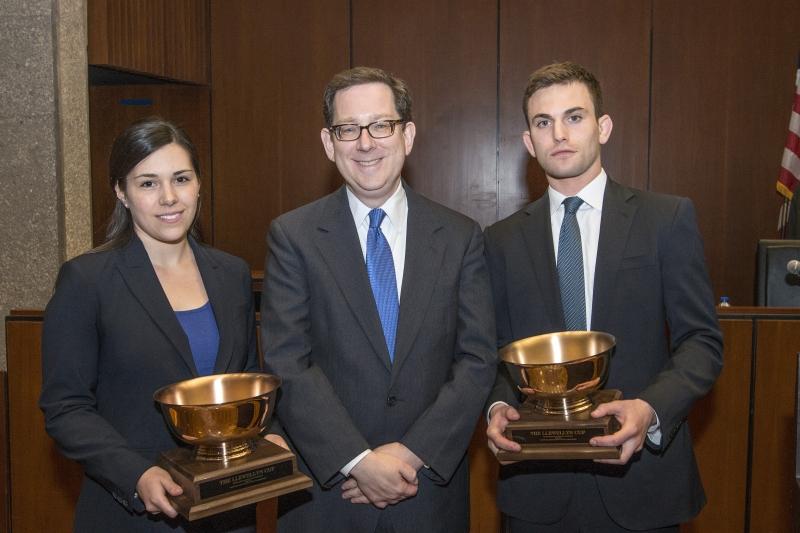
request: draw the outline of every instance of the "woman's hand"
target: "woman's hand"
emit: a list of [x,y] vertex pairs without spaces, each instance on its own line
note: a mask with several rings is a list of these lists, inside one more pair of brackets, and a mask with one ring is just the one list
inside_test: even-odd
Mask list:
[[162,512],[170,518],[177,516],[177,512],[171,505],[167,495],[176,496],[183,494],[183,489],[173,481],[171,477],[167,471],[157,466],[153,466],[144,472],[138,481],[136,485],[137,494],[148,512],[152,514],[158,514]]

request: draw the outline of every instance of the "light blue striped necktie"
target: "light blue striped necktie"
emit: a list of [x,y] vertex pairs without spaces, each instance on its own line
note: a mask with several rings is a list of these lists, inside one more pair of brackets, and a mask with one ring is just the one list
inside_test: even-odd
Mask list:
[[576,217],[577,212],[583,200],[578,197],[568,197],[563,200],[565,212],[560,231],[557,267],[565,323],[567,330],[586,330],[586,316],[584,275],[582,249],[580,230]]
[[369,212],[370,223],[367,238],[366,267],[391,361],[394,359],[396,333],[399,311],[399,304],[394,266],[391,250],[387,241],[380,228],[385,212],[381,209],[374,209]]

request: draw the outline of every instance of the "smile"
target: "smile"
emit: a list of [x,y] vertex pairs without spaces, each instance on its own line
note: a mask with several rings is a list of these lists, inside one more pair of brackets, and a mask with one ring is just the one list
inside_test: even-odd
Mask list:
[[183,212],[178,212],[176,213],[172,213],[161,215],[157,215],[157,216],[161,221],[168,222],[174,222],[178,220],[181,216]]
[[369,167],[377,165],[383,159],[381,158],[377,158],[379,159],[365,160],[354,160],[357,165],[364,167]]

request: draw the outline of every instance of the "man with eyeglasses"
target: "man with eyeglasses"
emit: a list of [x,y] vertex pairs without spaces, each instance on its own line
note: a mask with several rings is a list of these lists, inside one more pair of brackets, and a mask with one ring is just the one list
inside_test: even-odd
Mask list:
[[336,74],[325,90],[322,142],[327,157],[334,162],[346,183],[337,192],[279,217],[270,226],[261,319],[266,370],[284,379],[276,413],[284,435],[298,457],[301,469],[312,474],[316,482],[310,491],[283,499],[279,513],[280,532],[456,533],[468,531],[469,487],[466,450],[482,405],[494,380],[496,360],[492,303],[480,229],[474,221],[415,194],[400,177],[415,136],[410,96],[404,82],[379,69],[359,67]]

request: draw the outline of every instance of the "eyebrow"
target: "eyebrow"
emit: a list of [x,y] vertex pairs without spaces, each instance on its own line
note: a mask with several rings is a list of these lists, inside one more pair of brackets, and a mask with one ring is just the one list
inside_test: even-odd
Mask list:
[[[586,111],[586,109],[580,106],[576,106],[566,110],[561,114],[566,115],[572,114],[577,111]],[[545,113],[538,113],[532,117],[531,116],[531,120],[538,118],[554,119],[552,115]]]
[[[142,178],[156,178],[160,175],[153,173],[144,173],[132,177],[133,179]],[[189,172],[194,172],[194,169],[184,169],[173,172],[173,176],[175,176]]]

